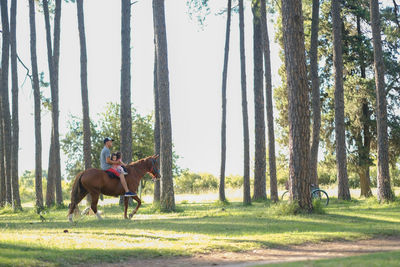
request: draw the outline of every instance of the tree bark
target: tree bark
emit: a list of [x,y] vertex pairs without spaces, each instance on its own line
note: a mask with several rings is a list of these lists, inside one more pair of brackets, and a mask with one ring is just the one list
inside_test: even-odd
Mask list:
[[225,41],[224,56],[224,60],[222,78],[222,110],[221,133],[221,165],[220,170],[219,193],[219,201],[226,201],[225,190],[225,177],[226,155],[226,108],[227,102],[226,98],[227,76],[228,67],[229,51],[230,32],[231,20],[231,10],[232,0],[228,0],[227,7],[227,15],[226,30]]
[[[46,206],[49,207],[53,206],[55,203],[55,193],[54,164],[54,143],[53,139],[54,137],[52,134],[49,152],[49,157],[47,178],[46,197]],[[54,131],[52,128],[52,132]]]
[[379,5],[377,0],[370,0],[370,12],[372,32],[374,52],[374,70],[375,74],[376,98],[377,99],[376,106],[378,145],[378,163],[377,161],[378,173],[377,181],[378,187],[378,198],[380,202],[390,201],[393,200],[394,196],[391,189],[389,167],[389,154],[387,126],[387,107],[384,76],[385,74],[383,56],[380,29],[380,22]]
[[[156,45],[156,41],[154,38],[154,73],[153,71],[154,81],[153,87],[154,93],[154,100],[155,112],[154,133],[154,150],[156,155],[160,155],[160,119],[159,98],[159,94],[157,76],[157,56]],[[160,180],[155,180],[154,185],[153,204],[157,204],[160,203],[161,197],[160,184]]]
[[1,84],[2,96],[3,134],[4,156],[4,165],[6,185],[6,203],[12,204],[12,194],[11,171],[11,145],[12,141],[11,126],[11,118],[9,100],[8,78],[9,68],[9,55],[10,37],[7,4],[7,0],[1,0],[1,9],[2,31],[2,58],[1,65],[2,63]]
[[290,172],[289,187],[291,200],[298,203],[300,208],[309,212],[312,210],[312,204],[310,194],[309,167],[310,149],[310,131],[309,127],[310,119],[310,110],[309,103],[306,67],[304,38],[302,4],[302,0],[282,0],[282,20],[286,70],[288,90],[289,116],[289,142],[290,160],[289,164]]
[[55,158],[54,163],[54,168],[56,197],[56,201],[57,205],[62,205],[63,201],[62,193],[61,178],[60,152],[59,131],[59,78],[59,65],[60,43],[60,32],[61,10],[61,0],[55,0],[54,30],[54,48],[53,53],[54,81],[54,85],[55,86],[51,85],[52,91],[52,110],[54,129],[54,154]]
[[43,209],[43,205],[42,172],[42,151],[41,128],[41,106],[40,91],[38,71],[37,61],[36,46],[36,34],[35,11],[35,0],[29,0],[30,28],[30,46],[31,54],[32,76],[32,83],[34,98],[34,107],[35,129],[35,186],[36,202],[36,206],[39,210]]
[[348,183],[347,166],[345,136],[344,113],[343,70],[342,45],[342,21],[340,13],[341,9],[339,0],[332,0],[332,16],[333,38],[333,47],[334,45],[333,54],[334,67],[335,85],[335,125],[336,147],[336,151],[338,190],[338,199],[351,200]]
[[88,95],[87,72],[87,58],[86,39],[85,30],[84,15],[83,0],[77,0],[77,11],[78,25],[80,44],[80,53],[81,75],[81,89],[82,103],[83,125],[83,146],[85,169],[91,168],[91,133],[90,128],[89,105]]
[[53,101],[55,81],[54,80],[54,68],[52,42],[51,37],[51,33],[49,13],[48,2],[47,0],[43,0],[43,8],[45,23],[46,30],[46,34],[47,50],[50,81],[52,98],[52,120],[51,141],[49,153],[49,160],[48,173],[46,195],[46,206],[50,207],[54,205],[55,201],[55,178],[54,171],[55,165],[54,144],[54,118],[56,117],[54,113]]
[[310,71],[312,91],[312,119],[313,123],[312,128],[311,155],[310,153],[310,180],[311,184],[318,185],[318,174],[317,170],[318,164],[318,153],[320,136],[321,118],[321,110],[320,91],[319,87],[318,66],[318,42],[319,20],[319,0],[313,0],[312,13],[311,37],[310,52]]
[[272,80],[271,67],[270,50],[268,28],[266,17],[266,7],[265,0],[261,0],[261,24],[263,44],[263,49],[265,72],[266,110],[268,127],[268,151],[269,163],[270,185],[270,190],[271,200],[275,202],[279,200],[278,194],[276,169],[275,146],[274,123],[273,107],[272,96]]
[[[82,103],[83,125],[83,147],[84,165],[85,169],[91,168],[91,132],[90,128],[89,105],[88,95],[87,72],[87,60],[86,37],[85,30],[84,15],[83,0],[76,0],[77,7],[77,11],[78,27],[80,43],[80,56],[81,78],[81,93]],[[91,196],[89,193],[86,198],[87,203],[91,203]]]
[[50,147],[47,191],[46,198],[46,205],[49,206],[54,205],[54,186],[56,193],[56,201],[58,205],[62,205],[63,202],[62,197],[61,178],[60,155],[59,130],[59,105],[58,72],[60,48],[60,30],[61,8],[61,0],[56,0],[55,3],[54,30],[54,50],[52,46],[50,23],[48,4],[47,0],[43,0],[43,8],[45,17],[46,35],[47,45],[48,63],[50,75],[51,94],[52,126],[51,143]]
[[[1,87],[0,89],[1,92],[0,97],[0,207],[4,207],[6,203],[6,184],[4,160],[5,153],[4,149],[3,134],[3,121],[2,94]],[[1,83],[1,77],[0,79],[0,85]],[[1,75],[1,71],[0,69],[0,73]]]
[[12,199],[13,197],[12,205],[14,210],[22,210],[22,209],[19,191],[18,174],[18,164],[19,142],[19,135],[18,100],[18,85],[17,52],[16,27],[17,0],[11,0],[10,19],[10,31],[11,43],[10,41],[11,49],[11,64],[12,86],[12,133],[11,156],[11,168],[12,190]]
[[121,119],[121,151],[124,159],[128,162],[132,162],[132,125],[131,102],[131,46],[131,39],[130,37],[131,33],[131,29],[130,25],[131,21],[131,4],[129,0],[122,0],[121,3],[121,64],[121,92],[120,96],[121,106]]
[[248,115],[247,100],[246,77],[245,52],[244,33],[244,19],[243,0],[239,0],[239,21],[240,43],[240,52],[241,74],[241,81],[242,103],[243,131],[244,149],[244,170],[243,197],[243,204],[247,205],[251,204],[250,187],[250,179],[249,174],[250,170],[249,149],[249,138]]
[[165,20],[164,0],[153,0],[154,31],[156,41],[157,61],[157,77],[159,93],[160,117],[160,137],[161,143],[160,147],[161,169],[161,209],[164,211],[170,211],[175,210],[175,203],[172,170],[172,134],[170,108],[168,64],[167,47],[167,40]]
[[254,177],[254,191],[253,200],[264,200],[267,198],[266,191],[266,156],[265,133],[264,103],[263,84],[263,45],[261,29],[261,17],[260,0],[255,0],[252,2],[253,24],[253,55],[254,69],[253,73],[254,77],[254,96],[255,118],[255,154]]
[[[370,176],[369,171],[370,161],[370,149],[371,137],[370,128],[369,124],[371,123],[369,106],[367,98],[363,98],[361,111],[362,115],[361,117],[362,129],[361,128],[357,137],[356,143],[358,151],[358,156],[359,160],[358,164],[360,181],[361,196],[368,197],[372,196],[372,192],[370,188]],[[359,55],[359,59],[361,78],[366,79],[366,73],[365,58],[364,53],[362,48]],[[358,38],[361,45],[362,43],[361,19],[358,14],[356,20],[357,26],[357,30]],[[361,131],[363,132],[363,136],[361,136]]]

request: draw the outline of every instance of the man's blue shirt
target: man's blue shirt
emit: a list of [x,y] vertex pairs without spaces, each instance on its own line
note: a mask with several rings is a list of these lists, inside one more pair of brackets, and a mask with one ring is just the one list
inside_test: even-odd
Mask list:
[[109,157],[110,157],[111,153],[109,149],[105,145],[102,150],[100,155],[100,159],[101,169],[106,170],[112,167],[111,166],[111,165],[106,162],[106,158]]

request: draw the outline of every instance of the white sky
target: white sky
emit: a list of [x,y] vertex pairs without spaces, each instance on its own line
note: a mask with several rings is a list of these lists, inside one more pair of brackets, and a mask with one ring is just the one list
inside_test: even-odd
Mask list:
[[[191,21],[187,13],[186,1],[166,0],[166,26],[167,30],[172,129],[172,134],[175,151],[182,157],[177,164],[194,172],[209,172],[219,176],[220,160],[221,85],[225,37],[226,15],[218,16],[214,14],[226,5],[225,0],[211,1],[211,13],[206,20],[206,27],[202,31],[195,21]],[[120,22],[120,1],[102,0],[86,0],[84,6],[88,61],[88,79],[90,116],[95,119],[109,101],[120,102]],[[141,0],[132,6],[132,60],[132,105],[142,114],[150,114],[153,109],[153,25],[151,0]],[[60,130],[61,138],[66,132],[66,123],[70,114],[81,116],[80,69],[79,39],[77,26],[76,5],[63,3],[62,10],[59,88],[60,92]],[[226,174],[243,174],[243,140],[241,100],[239,48],[238,14],[233,14],[232,20],[227,93],[227,151]],[[20,172],[34,169],[34,141],[33,96],[29,78],[20,89],[19,107],[20,111]],[[251,165],[254,161],[254,114],[252,48],[252,15],[249,1],[245,1],[245,26],[248,109],[249,113]],[[18,1],[17,37],[19,57],[30,67],[28,1]],[[44,25],[44,19],[41,13],[36,13],[37,33],[37,41],[39,72],[48,72]],[[51,114],[42,114],[43,168],[47,168],[50,137]],[[278,56],[279,47],[274,41],[272,24],[269,20],[273,82],[275,87],[280,81],[278,70],[281,62]],[[19,71],[20,86],[25,78],[25,70],[20,66]],[[44,93],[49,96],[49,89]],[[62,161],[66,157],[62,153]]]

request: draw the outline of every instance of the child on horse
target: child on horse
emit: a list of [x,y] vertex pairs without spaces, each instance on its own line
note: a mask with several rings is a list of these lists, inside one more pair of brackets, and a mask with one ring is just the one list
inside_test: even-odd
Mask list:
[[122,155],[120,151],[112,153],[111,158],[112,161],[116,161],[120,163],[121,164],[112,164],[112,168],[116,170],[117,171],[121,174],[122,173],[125,175],[129,174],[125,171],[124,167],[126,167],[126,165],[122,160]]

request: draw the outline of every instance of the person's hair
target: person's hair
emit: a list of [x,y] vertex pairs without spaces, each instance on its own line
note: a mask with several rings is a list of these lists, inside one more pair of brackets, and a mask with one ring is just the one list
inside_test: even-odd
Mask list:
[[117,160],[120,159],[121,159],[122,153],[120,151],[116,151],[118,152],[115,152],[116,157],[117,155]]
[[113,160],[114,155],[118,161],[119,158],[117,153],[112,153],[111,156],[111,160]]

